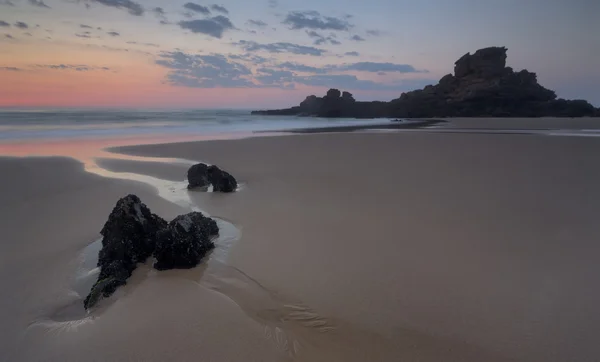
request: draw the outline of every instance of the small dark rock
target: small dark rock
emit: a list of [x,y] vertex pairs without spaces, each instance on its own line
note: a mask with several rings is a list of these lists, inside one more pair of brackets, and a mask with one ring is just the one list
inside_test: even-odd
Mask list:
[[191,167],[188,171],[188,189],[192,189],[198,187],[206,187],[212,185],[215,192],[227,192],[225,193],[234,192],[237,188],[238,184],[236,180],[232,175],[225,171],[220,169],[216,166],[213,165],[209,166],[201,163]]
[[169,223],[168,226],[157,234],[157,241],[154,253],[156,260],[154,267],[159,270],[176,269],[186,269],[195,267],[208,252],[214,248],[214,244],[210,239],[218,235],[219,231],[218,227],[215,221],[198,212],[194,212],[189,214],[179,216]]

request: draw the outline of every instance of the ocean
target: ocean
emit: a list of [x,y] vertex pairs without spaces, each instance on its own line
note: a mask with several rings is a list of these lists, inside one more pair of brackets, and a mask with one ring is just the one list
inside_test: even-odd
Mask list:
[[123,110],[40,109],[35,110],[0,110],[0,143],[22,142],[40,140],[67,140],[94,138],[124,138],[155,136],[166,138],[182,136],[190,137],[198,136],[204,139],[225,134],[240,133],[251,133],[257,131],[274,131],[301,128],[313,128],[337,125],[341,126],[380,123],[386,120],[327,119],[290,116],[267,116],[251,115],[249,110],[173,110],[167,111]]

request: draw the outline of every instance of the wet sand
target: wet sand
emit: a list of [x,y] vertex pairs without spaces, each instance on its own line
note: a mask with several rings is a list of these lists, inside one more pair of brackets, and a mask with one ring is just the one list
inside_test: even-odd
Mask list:
[[596,222],[600,209],[600,171],[597,166],[600,143],[598,138],[554,137],[531,135],[410,133],[406,134],[345,134],[299,136],[120,148],[121,152],[144,156],[188,157],[195,154],[232,172],[248,186],[237,195],[197,194],[195,198],[211,212],[226,216],[242,227],[243,239],[232,252],[231,263],[274,290],[297,297],[324,315],[354,324],[358,330],[376,333],[387,345],[385,360],[458,361],[507,360],[530,361],[593,361],[600,353],[595,338],[600,332],[600,294],[593,286],[598,267],[600,225]]
[[[233,173],[244,185],[236,194],[190,192],[191,200],[212,215],[231,221],[241,232],[241,237],[222,260],[210,261],[195,270],[149,274],[142,267],[111,305],[85,319],[62,323],[52,319],[60,308],[75,300],[70,289],[79,254],[94,240],[119,196],[135,192],[156,213],[168,219],[189,210],[160,198],[150,186],[138,182],[109,179],[84,172],[83,166],[73,160],[57,158],[0,159],[1,180],[0,209],[0,270],[4,289],[1,298],[0,360],[15,361],[149,360],[286,361],[594,361],[600,353],[595,337],[600,334],[600,293],[593,287],[598,274],[600,193],[599,138],[559,137],[532,135],[409,133],[391,134],[320,134],[124,147],[117,151],[142,157],[165,157],[212,162]],[[182,179],[183,165],[152,162],[101,159],[100,166],[116,172],[133,172],[175,181]]]

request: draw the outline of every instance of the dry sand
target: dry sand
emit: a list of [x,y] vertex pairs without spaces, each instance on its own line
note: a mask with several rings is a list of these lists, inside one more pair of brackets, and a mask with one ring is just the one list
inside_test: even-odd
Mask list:
[[[0,165],[3,192],[0,196],[1,270],[2,275],[0,361],[43,360],[85,361],[89,360],[300,361],[595,361],[600,352],[596,339],[600,332],[600,292],[593,288],[599,271],[600,199],[599,139],[525,135],[396,133],[392,134],[343,134],[271,137],[240,140],[125,147],[118,151],[143,156],[197,159],[220,165],[244,182],[241,192],[226,195],[192,192],[192,196],[208,213],[231,220],[242,232],[241,240],[232,248],[226,263],[186,272],[170,272],[130,283],[121,297],[89,323],[43,323],[54,310],[69,301],[68,288],[79,251],[98,236],[98,232],[118,197],[136,192],[153,211],[168,219],[185,211],[157,197],[151,188],[138,183],[106,179],[84,173],[80,164],[66,159],[2,159]],[[101,165],[115,171],[133,171],[179,181],[182,167],[161,167],[145,162],[105,161]]]

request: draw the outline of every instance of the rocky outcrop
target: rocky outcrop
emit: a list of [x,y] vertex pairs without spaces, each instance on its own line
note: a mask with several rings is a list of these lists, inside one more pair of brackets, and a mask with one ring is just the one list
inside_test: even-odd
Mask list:
[[90,294],[84,301],[84,307],[89,308],[101,297],[108,297],[120,286],[125,284],[138,263],[143,263],[154,252],[156,241],[156,233],[167,226],[167,222],[150,211],[136,195],[128,195],[118,201],[101,231],[102,238],[102,248],[99,253],[98,264],[100,271],[99,277]]
[[218,235],[219,230],[215,221],[197,212],[179,216],[169,223],[151,212],[145,204],[135,195],[128,195],[118,201],[101,231],[102,238],[102,247],[98,256],[98,265],[100,272],[97,281],[84,301],[84,305],[86,309],[93,307],[101,298],[108,297],[114,293],[119,286],[125,285],[128,279],[136,268],[138,263],[145,263],[149,257],[154,256],[157,260],[155,267],[160,270],[176,268],[189,268],[197,265],[204,255],[215,246],[210,239]]
[[273,115],[291,114],[322,117],[387,118],[468,117],[539,117],[544,116],[569,117],[594,116],[600,114],[600,110],[583,100],[571,100],[557,99],[555,92],[545,88],[538,83],[536,74],[525,70],[515,72],[511,67],[506,67],[507,51],[506,47],[491,47],[478,50],[473,54],[467,53],[455,62],[454,74],[448,74],[441,78],[437,85],[430,85],[422,89],[405,93],[390,102],[355,102],[351,94],[345,92],[340,96],[340,90],[332,89],[323,97],[309,96],[297,107],[282,110],[266,111],[256,111],[252,114]]
[[187,178],[188,176],[188,189],[201,188],[205,188],[211,185],[213,186],[213,191],[218,192],[227,192],[225,193],[234,192],[237,188],[238,184],[236,179],[232,175],[225,171],[220,169],[216,166],[212,165],[210,166],[200,163],[191,167],[188,171]]
[[197,266],[200,261],[214,246],[212,239],[218,235],[219,229],[215,221],[198,212],[194,212],[186,215],[179,216],[169,223],[167,227],[157,233],[157,239],[154,255],[156,262],[153,267],[160,270],[175,269],[185,269]]

